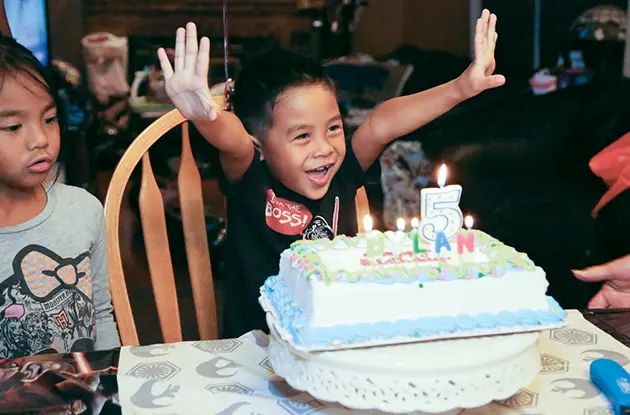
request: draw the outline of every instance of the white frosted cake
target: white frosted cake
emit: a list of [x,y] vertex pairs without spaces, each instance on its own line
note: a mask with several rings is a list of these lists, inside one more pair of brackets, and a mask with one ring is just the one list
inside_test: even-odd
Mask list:
[[[314,351],[471,336],[540,330],[563,325],[565,313],[555,301],[546,294],[548,285],[545,272],[525,255],[478,230],[462,230],[456,236],[457,243],[436,255],[432,246],[414,242],[410,233],[386,232],[380,251],[369,250],[370,235],[363,233],[354,238],[339,236],[332,240],[298,241],[281,254],[279,275],[268,278],[261,290],[260,302],[274,331],[298,350]],[[474,238],[474,248],[465,241]]]

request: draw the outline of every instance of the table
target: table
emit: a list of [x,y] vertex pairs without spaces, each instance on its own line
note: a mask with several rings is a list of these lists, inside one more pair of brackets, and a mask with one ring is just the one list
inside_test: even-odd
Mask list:
[[[274,374],[266,355],[268,336],[257,330],[236,339],[161,344],[104,351],[58,355],[44,355],[0,361],[0,413],[35,411],[47,414],[83,413],[120,414],[184,414],[202,413],[226,415],[309,414],[358,414],[339,405],[322,402],[292,388]],[[616,360],[630,368],[630,310],[569,310],[567,327],[542,333],[539,345],[542,365],[540,374],[534,382],[509,399],[480,408],[463,411],[462,415],[564,414],[597,415],[611,414],[605,400],[588,380],[588,365],[594,358],[605,357]]]

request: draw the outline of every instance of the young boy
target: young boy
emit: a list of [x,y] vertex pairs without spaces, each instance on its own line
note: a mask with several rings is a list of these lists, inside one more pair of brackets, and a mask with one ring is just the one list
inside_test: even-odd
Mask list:
[[182,115],[193,122],[202,135],[219,150],[223,174],[222,189],[228,200],[228,272],[226,277],[223,337],[237,337],[252,329],[267,329],[265,316],[258,303],[259,290],[266,278],[278,273],[280,253],[298,239],[331,238],[335,235],[357,233],[357,220],[354,201],[357,189],[364,185],[366,172],[377,160],[383,149],[394,140],[415,130],[445,113],[461,102],[487,89],[504,85],[504,76],[495,75],[496,16],[485,9],[476,27],[474,61],[462,75],[453,81],[416,94],[395,98],[380,105],[350,139],[346,139],[333,84],[318,62],[286,51],[268,53],[244,68],[236,82],[232,102],[234,113],[220,110],[211,97],[208,86],[209,38],[203,37],[198,47],[196,28],[193,23],[177,30],[174,71],[163,48],[158,53],[166,81],[166,91]]

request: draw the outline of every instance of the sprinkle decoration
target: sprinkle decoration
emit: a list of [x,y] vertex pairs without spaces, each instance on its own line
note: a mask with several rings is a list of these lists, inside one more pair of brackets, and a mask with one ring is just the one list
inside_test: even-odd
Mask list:
[[[332,240],[300,240],[293,243],[290,248],[293,254],[291,262],[298,261],[298,267],[304,272],[306,279],[323,281],[328,285],[336,281],[348,281],[353,282],[375,280],[381,280],[387,278],[399,278],[405,281],[421,279],[436,280],[467,279],[490,277],[500,277],[507,271],[517,269],[527,271],[535,270],[535,266],[525,253],[521,253],[478,230],[474,230],[479,246],[480,252],[486,255],[490,260],[486,263],[474,263],[466,262],[459,265],[436,259],[437,266],[423,266],[421,262],[416,267],[409,267],[409,263],[399,264],[392,264],[390,260],[386,260],[382,263],[374,263],[357,271],[330,271],[322,260],[318,253],[321,249],[349,249],[357,247],[361,242],[365,246],[366,239],[364,234],[360,234],[355,238],[350,238],[344,235],[337,236]],[[431,260],[427,252],[415,256],[426,261]],[[411,252],[411,261],[415,258]],[[396,260],[396,256],[391,256],[392,260]]]

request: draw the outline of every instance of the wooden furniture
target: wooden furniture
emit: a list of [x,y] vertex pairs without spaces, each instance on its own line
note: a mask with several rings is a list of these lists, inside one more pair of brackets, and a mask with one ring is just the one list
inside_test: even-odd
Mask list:
[[[624,77],[630,78],[630,36],[626,35],[624,61],[623,71]],[[626,33],[630,33],[630,18],[628,21]],[[630,0],[628,0],[627,12],[630,12]]]
[[358,228],[359,232],[364,232],[363,218],[370,213],[369,207],[369,203],[366,191],[364,187],[361,187],[357,192],[355,199],[356,210],[357,212]]
[[[85,0],[83,4],[84,12],[84,25],[86,33],[105,31],[121,36],[143,35],[148,36],[164,36],[173,37],[177,28],[189,21],[195,21],[199,32],[212,38],[223,36],[222,1],[212,0],[186,0],[175,3],[170,0],[145,0],[141,2],[130,2],[126,0]],[[285,47],[290,45],[292,35],[297,32],[309,31],[312,24],[311,20],[299,18],[296,14],[297,8],[295,0],[230,0],[228,4],[228,25],[230,38],[262,36],[272,37]],[[223,48],[214,49],[214,55]]]
[[176,109],[157,120],[137,137],[122,157],[111,179],[105,203],[105,219],[109,251],[109,277],[113,304],[123,345],[138,345],[139,342],[125,281],[120,246],[119,223],[121,204],[128,181],[137,164],[142,162],[142,174],[139,206],[147,256],[160,324],[165,343],[182,341],[181,324],[173,269],[167,236],[163,200],[152,170],[148,151],[155,142],[168,131],[182,123],[182,148],[180,168],[178,175],[178,186],[187,257],[200,339],[216,339],[218,335],[217,314],[206,228],[200,175],[191,151],[187,122]]
[[4,2],[4,0],[0,0],[0,34],[4,35],[5,36],[12,36],[11,31],[6,13]]
[[[111,179],[105,202],[105,220],[109,252],[109,278],[114,309],[123,345],[139,345],[139,341],[124,274],[120,245],[120,214],[124,193],[132,173],[138,164],[142,162],[142,174],[139,205],[147,257],[161,330],[165,343],[182,342],[182,332],[174,274],[167,234],[163,200],[152,170],[148,151],[153,144],[168,131],[182,124],[182,146],[180,168],[178,175],[178,187],[186,251],[200,338],[204,340],[218,338],[218,321],[205,221],[201,179],[191,149],[187,122],[177,110],[173,110],[155,121],[137,137],[122,157]],[[362,188],[357,191],[356,201],[359,229],[363,230],[362,219],[370,211],[366,191]],[[223,106],[222,97],[214,97],[218,104]]]

